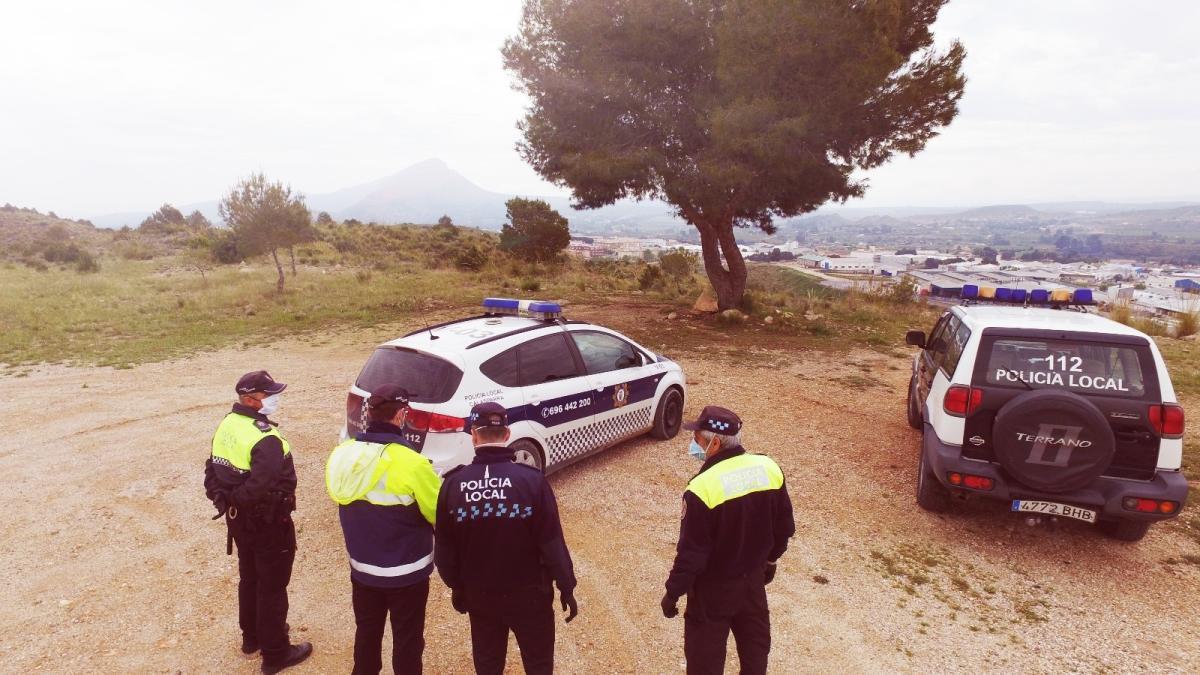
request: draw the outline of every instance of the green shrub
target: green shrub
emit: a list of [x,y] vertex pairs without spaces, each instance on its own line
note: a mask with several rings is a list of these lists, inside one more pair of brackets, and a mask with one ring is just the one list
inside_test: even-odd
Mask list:
[[488,258],[487,254],[474,245],[463,248],[456,257],[456,266],[461,269],[475,271],[479,271],[486,265]]
[[82,251],[76,262],[75,267],[76,271],[82,273],[95,273],[100,271],[100,265],[93,255],[85,251]]
[[1180,316],[1177,321],[1175,331],[1175,337],[1180,338],[1187,337],[1196,334],[1200,328],[1200,309],[1194,309],[1189,306],[1188,310]]
[[641,272],[638,277],[638,285],[640,289],[644,291],[659,287],[661,287],[663,280],[663,273],[661,267],[654,265],[647,265]]
[[536,292],[541,290],[541,285],[539,281],[535,279],[531,279],[527,278],[522,280],[519,287],[523,291]]

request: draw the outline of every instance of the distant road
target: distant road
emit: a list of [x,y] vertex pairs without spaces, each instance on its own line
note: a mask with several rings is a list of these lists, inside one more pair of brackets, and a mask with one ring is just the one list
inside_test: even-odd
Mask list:
[[805,267],[800,264],[792,262],[773,263],[821,280],[823,286],[840,290],[849,290],[862,283],[825,274],[814,269]]

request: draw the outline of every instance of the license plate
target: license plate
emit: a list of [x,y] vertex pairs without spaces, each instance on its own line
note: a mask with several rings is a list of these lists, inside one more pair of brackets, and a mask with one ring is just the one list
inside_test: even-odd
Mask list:
[[1097,515],[1096,511],[1059,503],[1036,500],[1013,500],[1011,511],[1063,517],[1076,519],[1095,524]]

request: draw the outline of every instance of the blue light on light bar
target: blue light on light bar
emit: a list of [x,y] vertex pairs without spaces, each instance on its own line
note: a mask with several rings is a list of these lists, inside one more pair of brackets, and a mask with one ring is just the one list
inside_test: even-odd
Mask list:
[[1022,304],[1026,301],[1027,293],[1026,289],[1013,289],[1010,298],[1010,302],[1020,304]]
[[1045,304],[1049,302],[1049,291],[1045,289],[1033,289],[1030,293],[1029,300],[1031,304]]
[[998,302],[1011,302],[1012,289],[1001,287],[996,289],[995,295],[994,299]]
[[489,314],[517,315],[523,312],[540,319],[547,320],[557,318],[561,313],[561,306],[557,303],[532,300],[522,300],[507,298],[485,298],[482,305]]
[[962,285],[961,296],[964,299],[976,299],[979,293],[979,289],[977,285],[971,284]]
[[1075,304],[1084,305],[1088,305],[1093,304],[1093,293],[1091,289],[1085,289],[1081,288],[1075,290],[1073,294],[1073,300]]

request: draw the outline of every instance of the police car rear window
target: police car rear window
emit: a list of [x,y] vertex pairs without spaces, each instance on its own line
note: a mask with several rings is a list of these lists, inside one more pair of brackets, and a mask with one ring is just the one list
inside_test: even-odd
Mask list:
[[356,382],[358,387],[369,392],[381,385],[388,383],[399,385],[408,391],[411,401],[421,403],[442,403],[450,400],[460,384],[463,374],[459,368],[441,358],[415,351],[382,346],[374,352],[363,368]]
[[1024,388],[1026,383],[1035,388],[1059,388],[1082,394],[1133,397],[1142,398],[1145,393],[1142,365],[1137,348],[1133,346],[1046,339],[1016,338],[998,338],[992,343],[987,362],[986,381],[989,385]]

